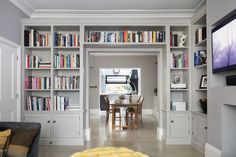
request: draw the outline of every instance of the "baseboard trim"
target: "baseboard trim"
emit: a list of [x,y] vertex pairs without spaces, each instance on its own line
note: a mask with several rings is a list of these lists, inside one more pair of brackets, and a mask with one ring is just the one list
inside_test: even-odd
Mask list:
[[90,115],[99,115],[100,110],[98,109],[90,109],[89,112],[90,110]]
[[205,145],[205,157],[222,157],[222,152],[213,146],[207,143]]
[[203,144],[201,144],[196,141],[195,142],[192,138],[192,146],[199,151],[204,154],[205,150],[205,145]]
[[86,141],[90,141],[91,137],[91,129],[89,128],[85,129],[84,130],[84,140]]
[[161,141],[165,139],[165,130],[163,128],[157,127],[157,139]]
[[153,109],[142,109],[142,113],[144,114],[151,115],[153,114]]

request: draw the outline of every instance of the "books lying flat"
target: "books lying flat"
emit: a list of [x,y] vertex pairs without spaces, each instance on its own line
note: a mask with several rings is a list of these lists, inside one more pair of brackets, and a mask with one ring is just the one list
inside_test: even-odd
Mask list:
[[186,89],[187,87],[187,85],[185,83],[181,84],[176,84],[172,83],[170,86],[171,89]]

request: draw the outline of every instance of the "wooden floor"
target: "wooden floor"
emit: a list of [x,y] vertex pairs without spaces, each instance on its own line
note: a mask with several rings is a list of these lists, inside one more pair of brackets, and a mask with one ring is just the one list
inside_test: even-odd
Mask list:
[[191,146],[189,145],[166,145],[160,142],[156,138],[156,134],[157,122],[153,116],[149,115],[143,116],[144,123],[143,124],[143,128],[137,129],[132,129],[134,130],[128,129],[123,130],[116,128],[118,129],[113,129],[110,127],[105,127],[105,114],[98,115],[91,115],[91,140],[86,142],[86,146],[40,146],[40,157],[68,157],[72,154],[76,152],[84,150],[90,148],[101,146],[118,146],[127,147],[136,151],[139,151],[148,155],[151,157],[204,157],[204,155],[200,153]]

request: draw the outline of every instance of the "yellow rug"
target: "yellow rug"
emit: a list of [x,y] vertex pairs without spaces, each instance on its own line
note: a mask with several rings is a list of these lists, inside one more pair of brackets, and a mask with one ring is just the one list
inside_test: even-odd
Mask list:
[[89,149],[82,152],[79,152],[72,155],[71,157],[150,157],[147,155],[143,154],[139,152],[134,152],[133,150],[123,147],[117,147],[119,148],[113,147],[96,147],[98,148]]

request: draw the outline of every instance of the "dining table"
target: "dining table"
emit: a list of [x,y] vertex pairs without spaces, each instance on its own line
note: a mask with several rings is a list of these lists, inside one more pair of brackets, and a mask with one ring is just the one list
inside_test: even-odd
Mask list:
[[[114,99],[116,100],[111,100],[109,104],[111,106],[112,110],[112,128],[118,127],[123,128],[137,128],[139,127],[138,112],[138,108],[140,104],[138,101],[133,101],[129,99],[122,100],[120,99]],[[128,108],[131,109],[129,108],[133,109],[134,113],[134,125],[130,125],[126,124],[126,111]],[[121,114],[121,123],[120,125],[116,125],[115,122],[116,110],[119,109]]]

